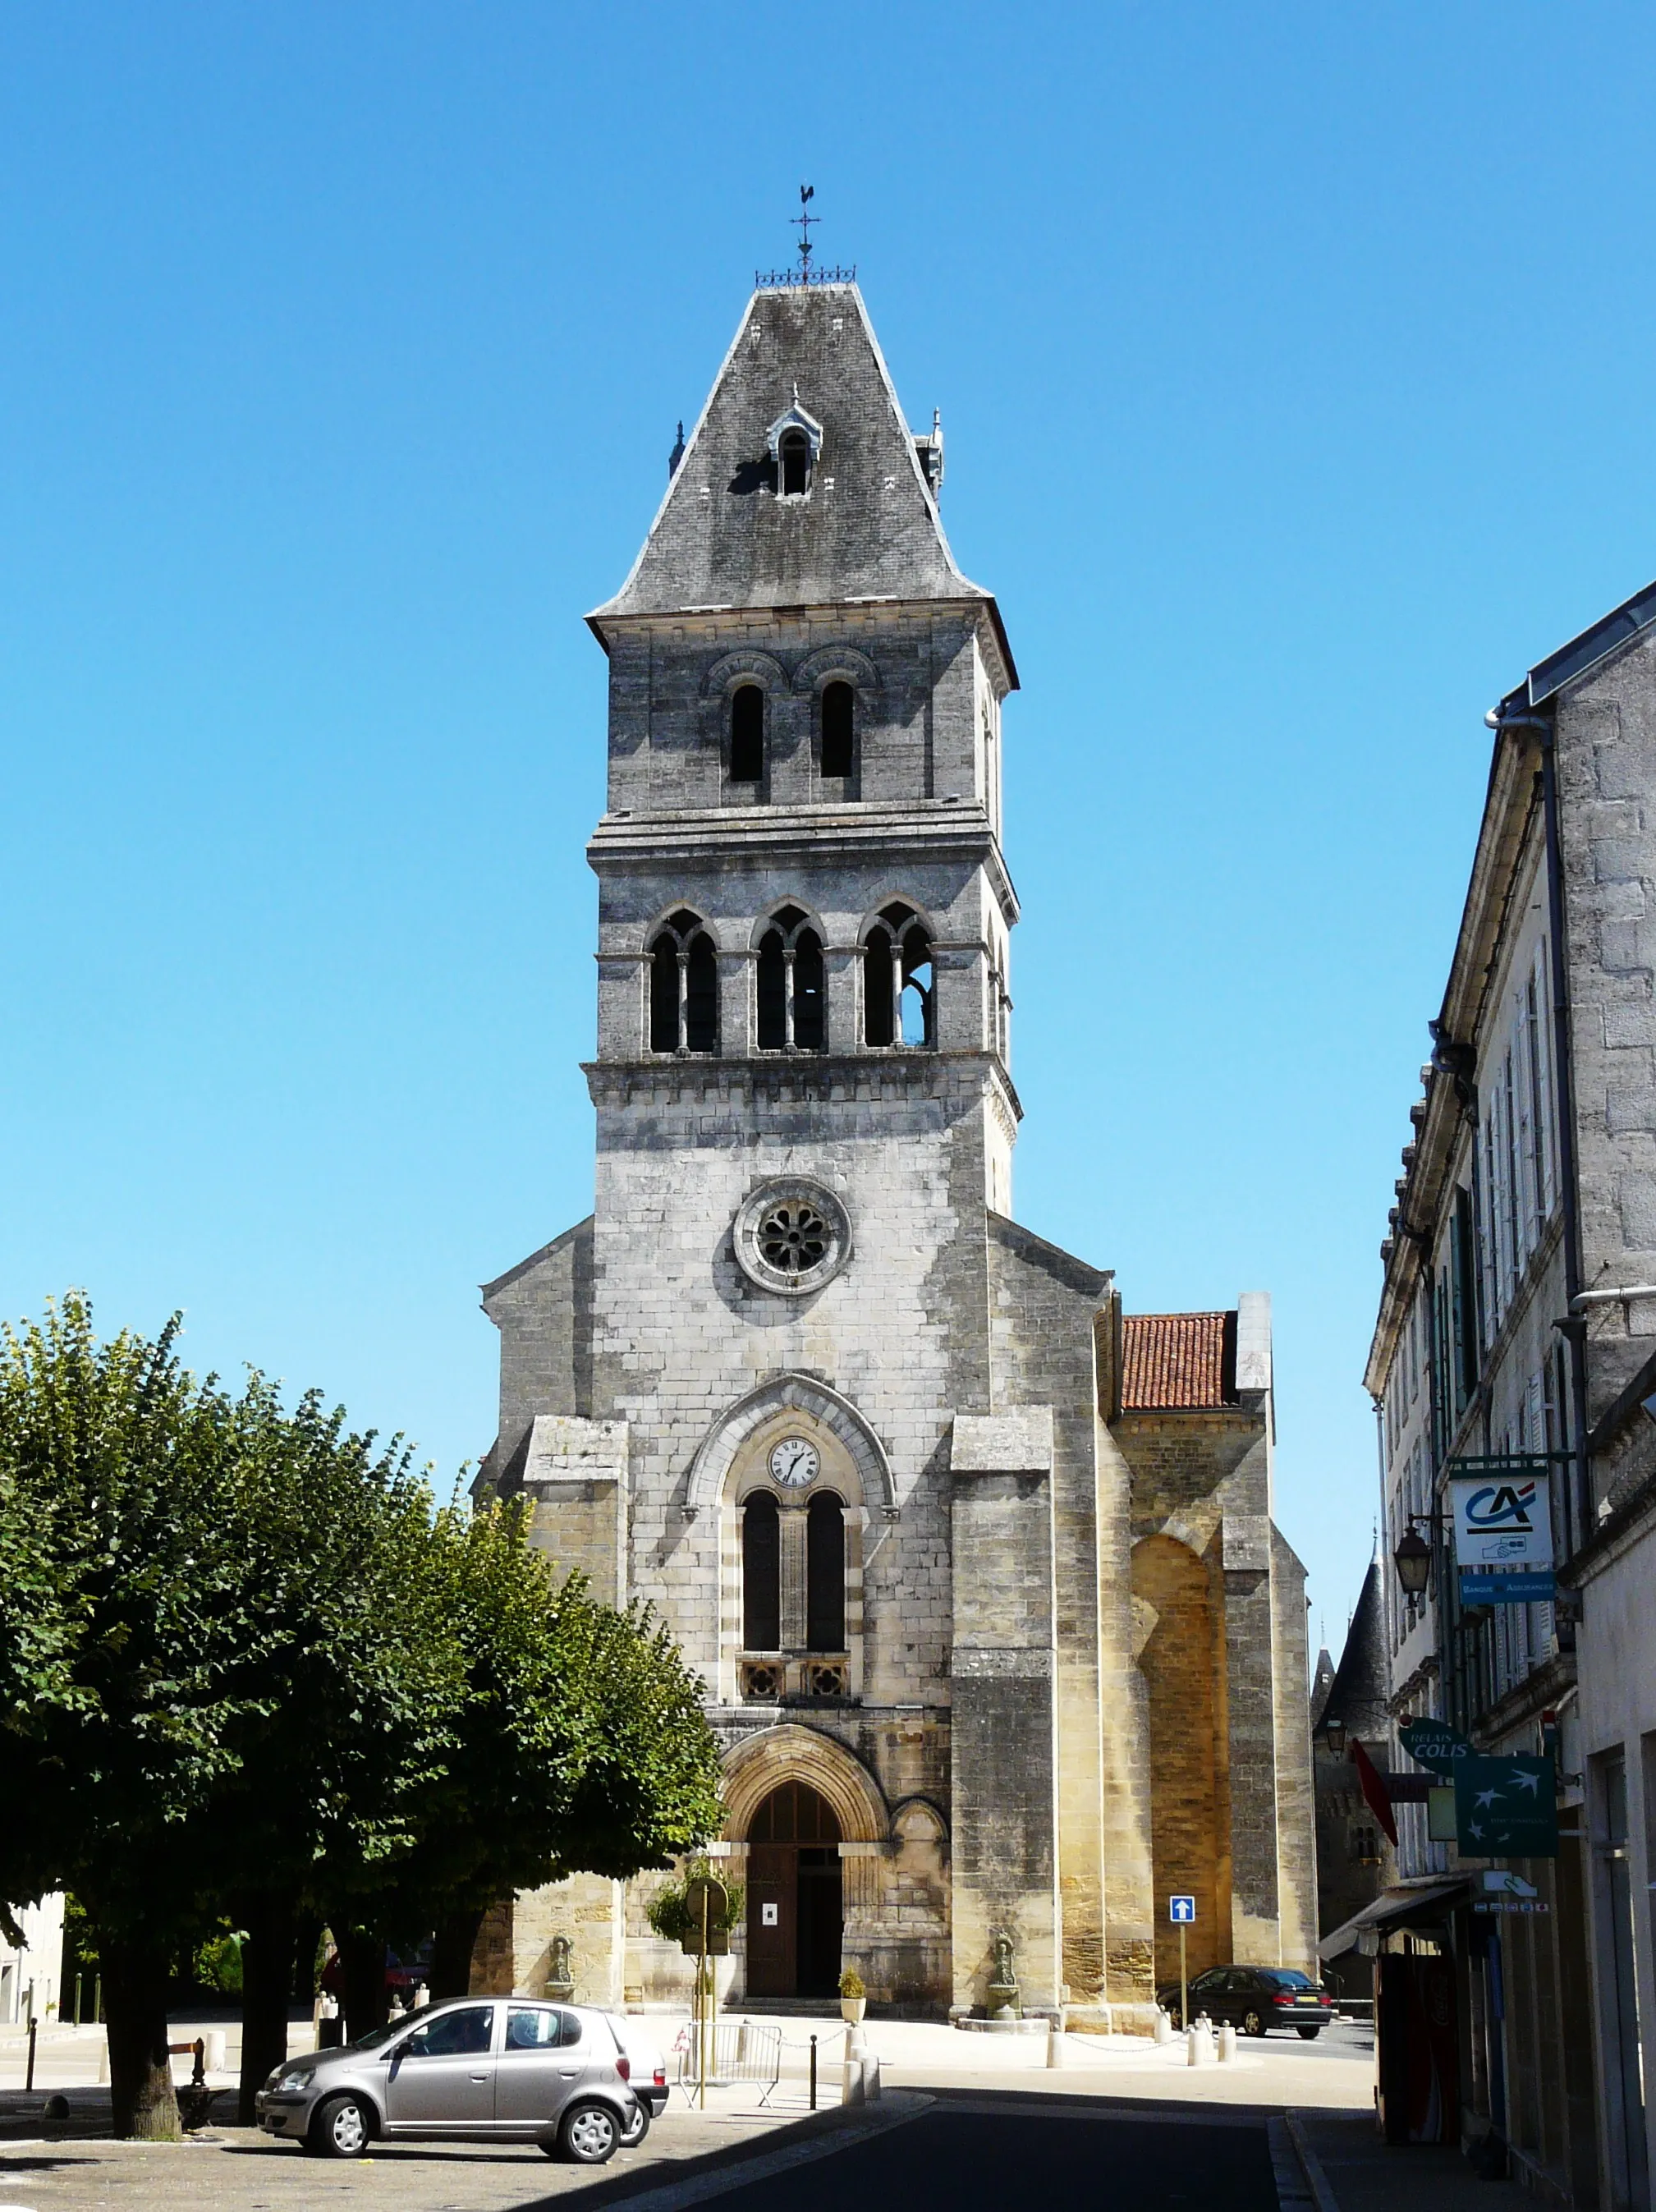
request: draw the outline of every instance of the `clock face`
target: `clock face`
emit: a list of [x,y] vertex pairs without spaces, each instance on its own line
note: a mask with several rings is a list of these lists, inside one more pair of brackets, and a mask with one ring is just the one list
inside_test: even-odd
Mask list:
[[771,1450],[768,1464],[772,1477],[779,1486],[802,1489],[812,1483],[820,1471],[820,1459],[816,1449],[803,1437],[789,1437],[779,1441]]

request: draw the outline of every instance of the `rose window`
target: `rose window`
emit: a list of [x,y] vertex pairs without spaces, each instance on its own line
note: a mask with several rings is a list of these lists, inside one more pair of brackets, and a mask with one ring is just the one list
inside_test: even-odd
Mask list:
[[803,1202],[777,1204],[764,1215],[758,1227],[758,1248],[766,1262],[781,1272],[796,1276],[816,1268],[828,1254],[834,1235],[827,1221],[811,1203]]
[[852,1253],[851,1221],[843,1203],[824,1184],[801,1176],[767,1180],[750,1193],[732,1224],[732,1250],[738,1266],[755,1285],[768,1291],[799,1296],[818,1290],[839,1273]]

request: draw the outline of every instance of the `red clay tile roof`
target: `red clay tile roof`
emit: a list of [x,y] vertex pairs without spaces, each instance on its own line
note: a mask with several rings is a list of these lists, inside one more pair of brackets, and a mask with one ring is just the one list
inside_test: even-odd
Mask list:
[[1123,1322],[1123,1371],[1121,1399],[1124,1410],[1190,1409],[1220,1407],[1235,1401],[1234,1373],[1235,1314],[1232,1311],[1200,1313],[1126,1316]]

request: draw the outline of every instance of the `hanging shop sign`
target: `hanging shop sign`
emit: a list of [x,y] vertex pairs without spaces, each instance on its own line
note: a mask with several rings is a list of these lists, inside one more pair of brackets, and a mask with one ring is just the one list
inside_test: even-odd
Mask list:
[[1551,1757],[1508,1755],[1501,1757],[1476,1756],[1460,1761],[1454,1768],[1457,1844],[1463,1856],[1556,1857],[1558,1850],[1555,1767]]
[[1494,1460],[1476,1474],[1457,1477],[1449,1484],[1462,1603],[1526,1602],[1551,1600],[1555,1594],[1550,1485],[1548,1474],[1520,1460],[1507,1464]]
[[1445,1721],[1422,1717],[1403,1722],[1398,1731],[1403,1747],[1417,1763],[1440,1774],[1453,1775],[1460,1761],[1477,1756],[1472,1742]]

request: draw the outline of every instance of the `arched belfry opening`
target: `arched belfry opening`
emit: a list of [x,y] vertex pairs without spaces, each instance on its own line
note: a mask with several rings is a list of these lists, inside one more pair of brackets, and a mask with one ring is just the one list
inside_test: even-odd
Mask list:
[[831,1997],[838,1989],[843,1929],[840,1823],[827,1800],[804,1782],[790,1781],[772,1790],[756,1808],[747,1829],[747,1990],[749,1999]]

